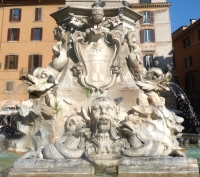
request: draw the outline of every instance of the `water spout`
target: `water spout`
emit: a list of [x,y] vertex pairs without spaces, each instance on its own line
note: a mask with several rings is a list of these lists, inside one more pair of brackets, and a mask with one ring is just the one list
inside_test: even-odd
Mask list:
[[185,114],[184,123],[183,123],[185,128],[184,131],[184,132],[189,133],[199,134],[200,132],[200,128],[196,126],[196,117],[197,117],[189,100],[183,90],[176,84],[172,82],[170,82],[169,85],[170,89],[173,93],[176,98],[178,108]]

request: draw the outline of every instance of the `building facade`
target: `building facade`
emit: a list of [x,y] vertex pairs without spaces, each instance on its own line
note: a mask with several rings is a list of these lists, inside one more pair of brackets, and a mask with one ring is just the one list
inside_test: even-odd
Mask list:
[[26,84],[23,84],[19,77],[23,74],[32,73],[35,68],[39,66],[46,67],[52,60],[53,53],[52,52],[52,47],[55,42],[53,32],[54,28],[57,26],[53,18],[49,16],[49,14],[56,11],[60,8],[65,7],[64,1],[36,1],[8,1],[4,0],[0,5],[0,72],[0,100],[14,99],[22,101],[28,99],[28,95],[26,91]]
[[140,44],[142,51],[144,65],[147,69],[156,65],[162,69],[164,70],[166,65],[172,63],[172,49],[171,28],[169,12],[170,3],[167,3],[166,0],[139,0],[141,1],[135,0],[131,0],[133,10],[142,14],[143,14],[143,18],[140,19],[136,24],[137,39]]
[[[53,54],[51,50],[52,47],[55,42],[53,34],[53,30],[56,25],[55,20],[49,16],[49,14],[56,11],[60,8],[68,5],[85,6],[90,6],[95,2],[92,0],[76,0],[78,1],[70,0],[63,1],[61,0],[52,0],[47,2],[47,0],[17,1],[4,1],[0,9],[1,26],[0,31],[0,80],[0,100],[5,100],[12,96],[14,99],[22,101],[28,99],[28,95],[26,92],[26,86],[20,79],[21,74],[30,73],[38,66],[46,67],[53,60]],[[167,64],[172,64],[172,49],[171,30],[169,12],[170,3],[167,3],[166,0],[129,0],[129,4],[132,9],[137,12],[142,13],[144,17],[139,21],[136,22],[135,30],[136,32],[137,44],[142,48],[142,56],[145,67],[148,69],[153,66],[157,66],[165,70]],[[109,7],[118,6],[122,6],[122,0],[118,1],[114,0],[105,1]],[[167,105],[171,105],[171,101],[168,101]]]
[[[130,0],[133,10],[142,14],[143,14],[143,18],[138,21],[135,28],[137,41],[142,50],[142,54],[144,66],[148,69],[155,66],[161,68],[165,73],[169,69],[173,68],[173,57],[172,48],[171,27],[169,9],[171,4],[165,0]],[[166,98],[166,107],[173,109],[176,109],[176,101],[174,96],[172,92],[164,92],[160,94]],[[171,71],[173,75],[173,70],[171,70]]]
[[200,26],[200,19],[198,20],[194,20],[190,19],[190,25],[188,26],[182,26],[178,29],[172,34],[174,53],[175,73],[176,82],[186,94],[190,101],[194,109],[194,110],[198,117],[200,117],[200,84],[199,80],[200,76]]

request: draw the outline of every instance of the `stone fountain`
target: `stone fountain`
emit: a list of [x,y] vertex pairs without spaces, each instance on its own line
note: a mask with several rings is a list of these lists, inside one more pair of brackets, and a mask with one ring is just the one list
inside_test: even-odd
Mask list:
[[158,68],[145,69],[141,58],[141,49],[136,43],[134,27],[135,23],[142,15],[135,12],[126,6],[107,8],[105,2],[97,1],[90,7],[68,6],[52,14],[58,25],[53,32],[58,42],[52,47],[55,58],[46,68],[39,67],[30,75],[22,76],[29,86],[27,90],[33,106],[16,105],[19,114],[18,119],[18,128],[23,134],[22,138],[12,142],[9,150],[27,152],[15,161],[9,173],[9,176],[34,174],[39,176],[44,175],[69,175],[93,176],[95,167],[116,167],[118,176],[144,174],[169,174],[199,174],[197,160],[186,156],[179,146],[176,135],[184,129],[181,125],[183,118],[177,116],[165,107],[165,99],[159,96],[159,91],[169,91],[169,84],[171,77],[171,72],[164,73]]

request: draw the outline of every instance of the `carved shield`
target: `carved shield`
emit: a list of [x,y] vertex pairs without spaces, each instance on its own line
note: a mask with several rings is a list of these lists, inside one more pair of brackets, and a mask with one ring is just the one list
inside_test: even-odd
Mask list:
[[75,43],[75,51],[80,63],[84,66],[84,71],[83,71],[81,76],[79,76],[82,84],[87,87],[94,88],[97,90],[102,90],[106,89],[112,85],[114,84],[113,79],[115,79],[114,75],[111,69],[113,66],[117,66],[118,64],[118,60],[117,60],[119,52],[120,46],[120,40],[116,40],[113,36],[110,36],[110,41],[106,40],[109,39],[108,34],[103,32],[101,33],[94,31],[93,31],[88,35],[89,39],[87,42],[84,42],[84,38],[79,36],[79,38]]

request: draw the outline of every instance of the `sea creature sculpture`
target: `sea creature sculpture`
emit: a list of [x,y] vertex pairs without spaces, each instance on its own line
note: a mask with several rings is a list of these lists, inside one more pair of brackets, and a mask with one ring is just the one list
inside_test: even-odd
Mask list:
[[147,92],[152,91],[158,92],[161,91],[168,91],[170,90],[168,85],[171,79],[172,75],[170,72],[168,72],[164,74],[160,68],[155,68],[153,67],[145,72],[142,77],[142,80],[137,81],[136,84],[143,90]]
[[127,42],[129,46],[130,50],[130,53],[127,58],[127,62],[129,69],[133,76],[134,76],[135,80],[142,80],[143,71],[144,73],[146,70],[143,65],[143,61],[140,59],[141,49],[136,43],[136,40],[135,31],[134,31],[131,29],[130,28],[127,34]]
[[128,142],[130,143],[130,147],[124,150],[124,154],[127,156],[132,156],[130,157],[138,156],[136,157],[143,156],[162,156],[173,155],[175,154],[180,156],[184,156],[186,155],[182,152],[178,150],[172,149],[166,142],[170,142],[170,138],[166,136],[163,132],[159,131],[153,124],[147,121],[143,122],[140,119],[133,115],[131,115],[126,118],[126,121],[122,123],[124,133],[125,132],[126,133]]
[[[37,164],[41,164],[41,167],[42,168],[44,168],[54,162],[51,161],[54,160],[62,160],[67,159],[78,159],[74,161],[72,160],[71,163],[79,163],[80,160],[77,160],[81,157],[85,150],[85,141],[84,137],[85,127],[86,125],[83,118],[82,117],[77,115],[74,115],[69,117],[68,118],[65,124],[65,129],[66,131],[64,135],[57,139],[56,139],[54,144],[47,144],[49,145],[39,147],[36,151],[33,150],[28,152],[15,161],[14,166],[14,167],[21,168],[19,167],[26,168],[37,168]],[[45,165],[46,166],[42,165],[44,162]]]

